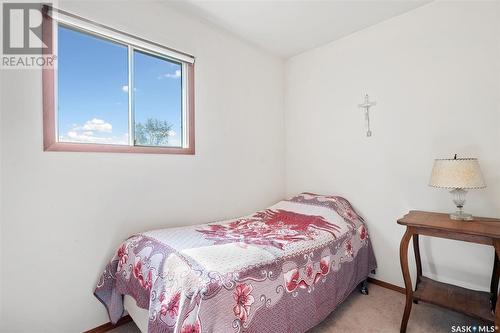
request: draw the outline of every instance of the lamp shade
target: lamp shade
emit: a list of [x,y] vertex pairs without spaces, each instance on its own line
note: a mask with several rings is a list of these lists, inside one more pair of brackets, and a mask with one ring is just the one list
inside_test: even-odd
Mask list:
[[433,167],[429,185],[434,187],[445,188],[478,189],[486,187],[480,168],[478,160],[474,158],[456,158],[454,159],[436,159]]

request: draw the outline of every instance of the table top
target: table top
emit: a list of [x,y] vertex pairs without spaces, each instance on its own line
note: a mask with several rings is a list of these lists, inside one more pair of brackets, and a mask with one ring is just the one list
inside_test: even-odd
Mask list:
[[452,220],[449,216],[449,214],[432,212],[420,211],[413,210],[398,220],[398,224],[419,228],[430,229],[473,235],[484,236],[494,238],[500,238],[500,219],[479,217],[474,217],[474,220],[470,221],[466,221]]

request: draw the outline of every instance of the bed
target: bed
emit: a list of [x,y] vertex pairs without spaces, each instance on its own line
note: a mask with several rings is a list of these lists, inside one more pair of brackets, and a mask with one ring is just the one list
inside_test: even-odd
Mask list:
[[336,196],[326,196],[309,193],[301,194],[251,215],[236,219],[194,226],[154,230],[133,235],[122,243],[100,277],[94,294],[105,306],[113,323],[123,316],[125,307],[143,333],[172,332],[180,333],[197,332],[270,332],[277,333],[304,332],[321,322],[330,313],[376,268],[376,262],[365,223],[346,199]]

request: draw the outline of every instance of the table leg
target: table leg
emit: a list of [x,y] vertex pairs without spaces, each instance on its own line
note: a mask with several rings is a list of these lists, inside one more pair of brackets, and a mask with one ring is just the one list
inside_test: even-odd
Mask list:
[[[495,325],[496,327],[500,327],[500,297],[497,296],[495,310]],[[500,257],[500,239],[494,239],[494,244],[496,256]],[[497,286],[498,284],[498,278],[497,280]],[[496,290],[495,292],[498,294],[498,293]]]
[[[415,257],[417,274],[416,278],[415,289],[416,290],[421,279],[422,273],[422,267],[420,254],[419,245],[419,235],[414,233],[413,238],[413,243],[414,253]],[[418,301],[414,301],[415,304]]]
[[413,293],[411,278],[408,265],[408,249],[410,238],[412,237],[413,231],[411,227],[407,227],[407,229],[401,241],[400,246],[400,259],[401,267],[405,285],[406,295],[406,302],[403,316],[400,329],[400,333],[405,333],[412,305]]
[[491,280],[490,289],[490,295],[491,293],[490,299],[491,309],[494,313],[496,304],[500,273],[499,257],[495,248],[494,262]]

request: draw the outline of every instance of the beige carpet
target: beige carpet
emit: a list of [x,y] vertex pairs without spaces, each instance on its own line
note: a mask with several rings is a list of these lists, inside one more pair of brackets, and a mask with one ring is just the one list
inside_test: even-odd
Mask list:
[[[356,291],[352,293],[346,301],[342,304],[320,324],[308,333],[352,332],[399,332],[400,323],[404,307],[404,296],[400,293],[370,284],[368,297]],[[407,331],[409,333],[450,332],[452,325],[471,325],[484,324],[466,316],[428,304],[413,304]],[[140,333],[138,329],[133,322],[110,331],[114,333]]]

